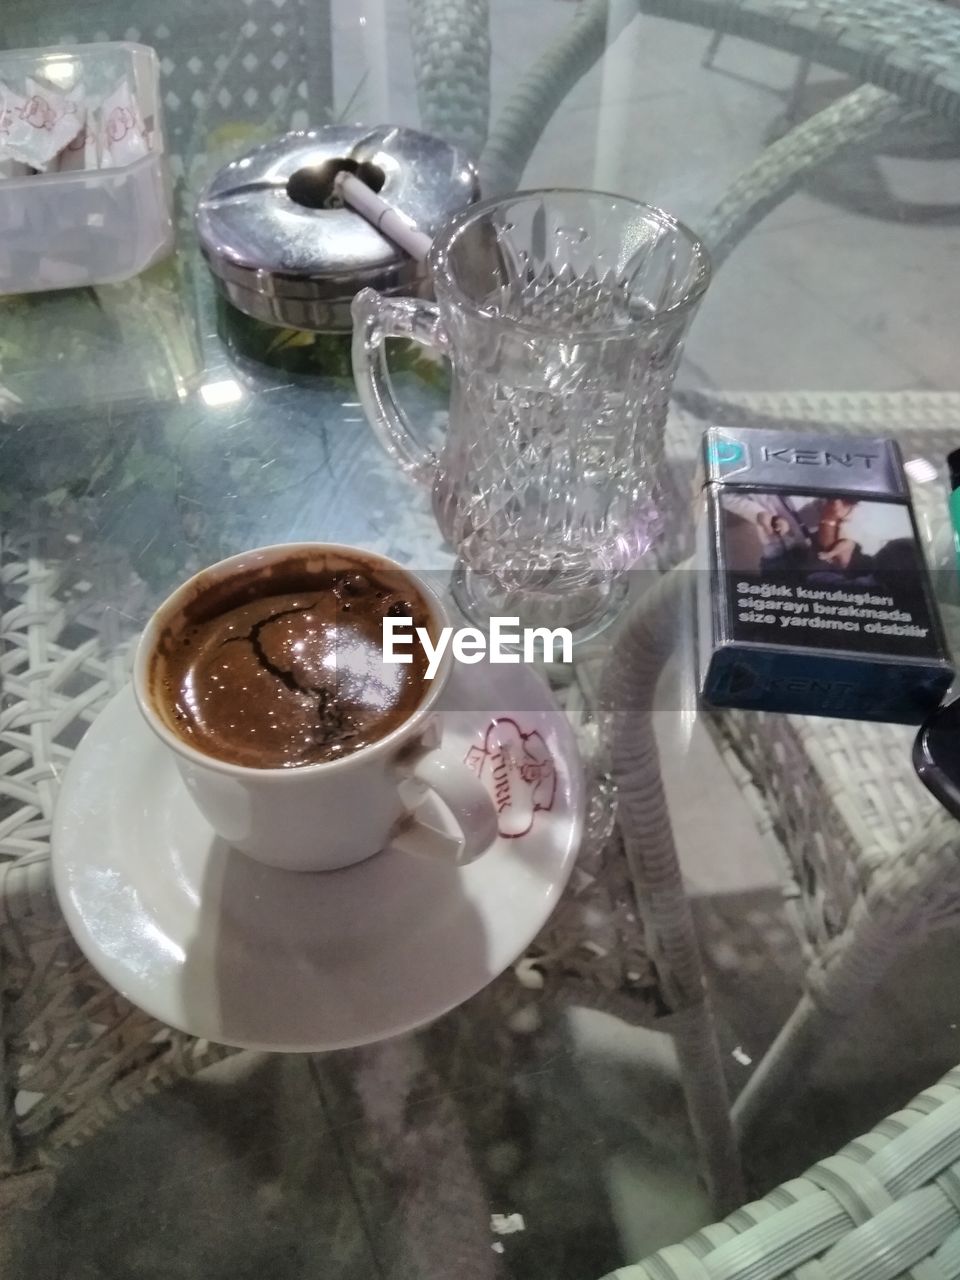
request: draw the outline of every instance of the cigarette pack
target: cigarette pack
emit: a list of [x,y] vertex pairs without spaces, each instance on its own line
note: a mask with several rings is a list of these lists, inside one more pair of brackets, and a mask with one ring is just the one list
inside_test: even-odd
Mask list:
[[704,506],[698,530],[698,643],[702,697],[712,705],[917,724],[940,702],[954,676],[919,539],[899,448],[892,439],[801,436],[786,432],[713,427],[703,440]]

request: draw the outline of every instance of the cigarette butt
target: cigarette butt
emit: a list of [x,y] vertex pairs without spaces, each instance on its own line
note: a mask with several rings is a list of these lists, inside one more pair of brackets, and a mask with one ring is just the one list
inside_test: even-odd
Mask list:
[[416,228],[405,215],[384,201],[365,184],[347,171],[340,171],[334,181],[335,189],[342,199],[347,204],[417,261],[425,261],[432,244],[431,237]]

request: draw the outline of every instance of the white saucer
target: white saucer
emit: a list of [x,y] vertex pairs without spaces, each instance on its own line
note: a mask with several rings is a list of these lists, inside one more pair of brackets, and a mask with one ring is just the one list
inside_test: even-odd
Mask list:
[[129,687],[109,704],[78,746],[63,783],[52,829],[55,888],[69,928],[92,965],[126,998],[165,1024],[219,1043],[277,1051],[315,1051],[352,1046],[389,1037],[426,1023],[470,997],[511,964],[531,942],[553,909],[572,870],[582,832],[585,793],[573,734],[542,678],[524,666],[479,665],[456,670],[442,701],[444,750],[470,761],[499,802],[501,839],[485,856],[461,869],[389,849],[345,871],[301,874],[268,868],[231,849],[213,833],[186,793],[170,754],[144,725]]

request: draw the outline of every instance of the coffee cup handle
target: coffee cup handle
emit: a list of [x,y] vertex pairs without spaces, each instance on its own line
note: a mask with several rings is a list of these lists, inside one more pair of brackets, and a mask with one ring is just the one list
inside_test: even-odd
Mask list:
[[[462,762],[443,757],[435,748],[397,767],[401,795],[412,800],[408,813],[391,836],[390,846],[410,854],[435,858],[461,865],[471,862],[486,852],[498,837],[497,814],[492,800],[481,780]],[[425,797],[425,790],[435,793],[453,816],[460,836],[453,836],[422,820],[418,812]]]
[[386,338],[407,338],[445,354],[448,346],[436,304],[415,298],[384,296],[369,288],[364,288],[353,299],[351,310],[353,319],[352,362],[355,383],[366,415],[379,441],[404,472],[423,485],[432,486],[438,473],[439,463],[436,454],[418,441],[407,417],[394,395],[386,359]]

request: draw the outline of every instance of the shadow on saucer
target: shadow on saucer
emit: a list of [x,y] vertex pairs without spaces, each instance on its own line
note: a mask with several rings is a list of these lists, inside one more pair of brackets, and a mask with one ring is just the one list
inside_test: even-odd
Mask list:
[[217,1042],[274,1051],[317,1051],[374,1042],[430,1021],[484,987],[493,978],[484,923],[466,894],[462,873],[455,867],[389,849],[344,870],[307,873],[285,871],[262,865],[213,836],[200,891],[197,929],[186,950],[182,973],[184,1022]]

